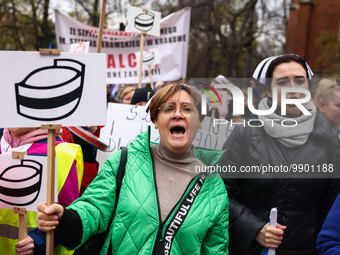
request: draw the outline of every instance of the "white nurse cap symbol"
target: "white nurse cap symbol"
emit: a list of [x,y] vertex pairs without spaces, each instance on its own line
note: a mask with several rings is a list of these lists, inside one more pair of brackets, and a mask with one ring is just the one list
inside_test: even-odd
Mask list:
[[147,65],[151,65],[154,61],[155,57],[155,55],[154,51],[145,51],[143,55],[143,64]]
[[[54,65],[40,68],[37,69],[28,74],[21,82],[15,84],[16,102],[18,114],[30,119],[42,121],[50,121],[59,120],[68,117],[77,109],[82,95],[85,72],[85,65],[78,61],[71,59],[54,59]],[[40,80],[44,77],[48,77],[50,76],[54,77],[53,84],[41,84]]]
[[[36,161],[32,160],[21,160],[21,163],[17,165],[13,165],[5,169],[0,175],[0,201],[7,204],[15,206],[27,206],[34,203],[38,197],[40,192],[42,180],[42,164]],[[17,174],[19,172],[21,173],[19,179]]]
[[155,15],[151,12],[146,11],[146,12],[141,13],[136,17],[135,18],[135,25],[134,23],[135,28],[141,31],[149,31],[151,30],[153,26],[154,20]]

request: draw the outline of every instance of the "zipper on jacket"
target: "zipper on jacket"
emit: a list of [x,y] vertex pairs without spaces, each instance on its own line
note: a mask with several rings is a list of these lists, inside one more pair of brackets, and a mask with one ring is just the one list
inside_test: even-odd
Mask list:
[[194,177],[191,179],[180,198],[171,210],[166,218],[162,223],[161,218],[161,214],[160,210],[158,193],[156,181],[156,175],[154,165],[154,161],[153,157],[151,153],[150,142],[149,145],[149,150],[152,161],[153,175],[154,182],[156,195],[157,203],[158,214],[159,220],[159,225],[156,238],[153,249],[152,254],[155,254],[159,255],[161,254],[157,254],[157,249],[161,240],[162,240],[162,233],[164,229],[165,224],[166,224],[173,212],[178,206],[178,204],[182,201],[184,196],[187,192],[188,188],[192,183],[200,174],[198,174]]
[[177,207],[180,202],[182,201],[184,196],[187,192],[188,188],[192,183],[200,174],[198,174],[194,177],[191,179],[180,198],[171,210],[166,218],[162,223],[161,219],[161,215],[160,208],[156,179],[156,174],[154,166],[154,160],[151,152],[150,139],[150,127],[148,130],[148,138],[149,142],[148,143],[150,156],[152,161],[153,178],[154,182],[155,190],[156,194],[157,206],[158,211],[159,225],[156,238],[154,245],[154,247],[152,253],[153,254],[161,255],[162,254],[157,254],[157,250],[159,243],[162,239],[162,233],[164,229],[165,224],[166,224],[173,212]]
[[157,206],[159,222],[159,225],[157,234],[152,254],[157,254],[157,247],[162,235],[163,227],[161,220],[161,215],[160,210],[158,193],[156,181],[156,176],[154,166],[154,160],[151,152],[150,139],[150,127],[148,130],[149,140],[149,144],[148,142],[149,147],[149,151],[151,159],[152,159],[152,163],[153,177],[155,189],[156,194]]

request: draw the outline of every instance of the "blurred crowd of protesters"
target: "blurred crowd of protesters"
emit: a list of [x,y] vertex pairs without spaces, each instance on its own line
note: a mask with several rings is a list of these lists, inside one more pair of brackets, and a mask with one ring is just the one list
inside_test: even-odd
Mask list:
[[[332,178],[325,173],[314,178],[298,178],[288,174],[278,177],[273,173],[263,178],[234,177],[222,174],[224,184],[222,189],[220,179],[207,182],[195,211],[201,212],[187,218],[191,225],[199,224],[200,229],[193,227],[193,232],[182,230],[177,234],[189,243],[185,244],[173,236],[171,254],[184,254],[188,253],[207,254],[255,255],[266,254],[266,249],[276,249],[276,255],[293,255],[340,254],[340,228],[338,223],[340,212],[340,197],[334,202],[340,191],[340,141],[340,85],[336,79],[320,79],[313,101],[304,105],[311,115],[304,115],[296,105],[287,105],[286,116],[281,113],[281,89],[291,87],[309,89],[313,73],[305,60],[298,55],[286,54],[265,59],[257,67],[251,80],[247,79],[246,86],[240,87],[244,95],[244,115],[233,114],[234,101],[232,93],[226,89],[215,89],[219,92],[226,92],[222,105],[210,108],[207,115],[212,118],[223,119],[237,123],[249,120],[265,123],[261,128],[252,128],[237,124],[224,145],[219,164],[234,166],[239,169],[243,166],[262,166],[297,165],[333,168]],[[144,106],[155,94],[158,101],[151,104],[152,118],[161,135],[161,145],[152,145],[146,155],[148,132],[142,133],[128,148],[129,154],[128,165],[139,163],[145,173],[156,167],[156,174],[160,179],[145,175],[144,186],[132,177],[128,177],[130,188],[134,193],[124,198],[125,208],[120,206],[103,250],[120,254],[133,253],[123,235],[122,220],[139,226],[135,232],[145,239],[134,237],[132,242],[140,241],[136,253],[150,254],[154,251],[166,250],[167,245],[164,233],[160,232],[172,217],[180,221],[172,210],[180,205],[192,179],[187,172],[178,172],[188,159],[181,154],[193,150],[190,144],[203,119],[193,114],[200,110],[200,102],[186,84],[157,82],[153,90],[149,84],[139,89],[135,84],[107,85],[107,103],[117,103]],[[39,204],[39,228],[45,232],[57,228],[58,237],[55,244],[55,254],[73,254],[58,244],[74,248],[83,243],[92,235],[105,230],[115,205],[108,197],[114,197],[115,172],[118,166],[120,151],[114,154],[105,164],[103,174],[98,174],[97,148],[70,132],[65,126],[56,139],[57,147],[58,175],[64,175],[62,184],[58,182],[58,203],[46,209],[46,204]],[[18,217],[12,210],[0,209],[0,249],[12,254],[45,254],[45,235],[37,229],[36,212],[28,212],[29,237],[17,242]],[[26,150],[29,155],[46,155],[46,132],[39,128],[8,128],[1,131],[1,154],[7,154],[13,150]],[[278,104],[276,112],[265,116],[270,122],[265,121],[264,116],[252,114],[247,103],[252,102],[254,109],[269,110],[273,103],[273,87],[278,91]],[[170,139],[174,136],[189,135],[191,113],[197,127],[191,136],[186,138],[185,151]],[[209,166],[214,161],[216,154],[197,148],[197,157]],[[153,201],[155,208],[147,206],[143,207],[141,203],[152,190],[161,201]],[[269,213],[272,208],[278,208],[277,227],[269,225]],[[222,75],[218,75],[211,84],[238,84]],[[297,127],[287,130],[279,124],[289,119],[297,120]],[[149,215],[134,219],[137,203],[139,209],[147,210]],[[88,131],[99,137],[101,127],[83,127]],[[287,93],[287,98],[298,99],[303,97],[301,93]],[[104,175],[110,175],[112,186],[107,186]],[[151,235],[158,243],[154,249],[154,243],[148,241]],[[253,99],[248,101],[248,88],[251,89]],[[162,88],[170,85],[178,90],[174,91]],[[120,240],[114,237],[113,231],[119,231]],[[166,126],[174,121],[181,121],[178,125]],[[97,190],[105,190],[103,200]],[[162,98],[158,98],[156,91],[163,91]],[[133,205],[132,200],[137,197],[140,201]],[[65,158],[72,163],[63,164]],[[158,203],[161,208],[153,212]],[[143,163],[147,162],[148,166],[144,169]],[[145,154],[148,160],[140,158]],[[31,152],[37,148],[39,152]],[[70,148],[74,153],[70,156]],[[75,200],[74,204],[68,207]]]

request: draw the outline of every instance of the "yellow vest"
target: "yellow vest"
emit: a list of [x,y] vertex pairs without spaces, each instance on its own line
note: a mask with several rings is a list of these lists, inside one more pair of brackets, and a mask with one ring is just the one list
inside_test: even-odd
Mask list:
[[[78,178],[79,190],[82,181],[83,173],[83,156],[82,151],[80,146],[75,144],[69,143],[59,143],[56,147],[57,168],[58,182],[58,193],[60,192],[66,180],[74,160],[76,160],[76,165]],[[18,241],[19,217],[12,209],[0,209],[0,253],[8,255],[15,255],[15,245]],[[27,211],[27,222],[28,228],[27,233],[37,227],[36,217],[38,212],[31,211]],[[73,254],[73,251],[69,251],[65,248],[60,245],[54,248],[54,254],[63,255]]]

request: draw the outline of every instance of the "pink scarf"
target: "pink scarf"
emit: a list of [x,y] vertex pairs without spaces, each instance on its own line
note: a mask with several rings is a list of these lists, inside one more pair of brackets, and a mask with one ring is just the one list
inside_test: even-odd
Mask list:
[[16,148],[23,145],[31,143],[47,138],[47,130],[39,128],[24,135],[19,137],[12,137],[10,134],[9,130],[6,128],[4,130],[2,139],[6,139],[5,140],[12,148]]

